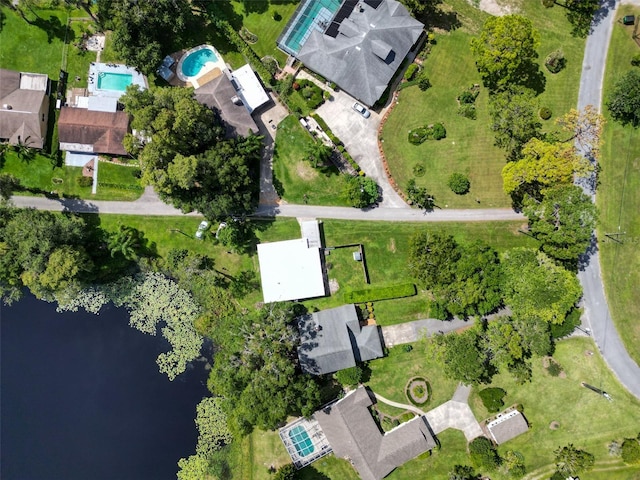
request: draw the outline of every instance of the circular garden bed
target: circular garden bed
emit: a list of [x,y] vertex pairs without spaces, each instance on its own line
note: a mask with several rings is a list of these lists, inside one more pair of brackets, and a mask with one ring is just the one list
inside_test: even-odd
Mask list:
[[405,390],[405,394],[410,403],[418,407],[421,407],[429,403],[431,396],[431,388],[429,382],[424,377],[415,377],[410,379]]

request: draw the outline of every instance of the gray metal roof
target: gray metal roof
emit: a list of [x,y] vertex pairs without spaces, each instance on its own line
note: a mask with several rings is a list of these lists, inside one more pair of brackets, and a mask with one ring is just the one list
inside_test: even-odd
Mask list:
[[381,433],[368,408],[374,403],[365,387],[360,387],[337,402],[315,413],[314,417],[320,425],[337,457],[350,459],[363,480],[380,480],[396,468],[422,453],[435,447],[436,443],[423,417],[417,417],[410,421],[385,434]]
[[377,326],[369,326],[361,327],[354,304],[350,304],[335,308],[314,313],[298,318],[298,325],[301,343],[298,349],[298,355],[301,367],[305,371],[317,375],[330,373],[347,368],[355,366],[357,362],[366,361],[383,356],[382,344]]
[[421,35],[424,25],[412,17],[404,6],[395,0],[383,0],[379,4],[359,3],[347,18],[343,19],[334,37],[319,31],[313,31],[300,50],[297,56],[307,67],[334,82],[340,87],[370,107],[378,100],[411,48]]
[[494,440],[497,444],[501,444],[528,431],[529,427],[527,422],[521,412],[517,411],[511,411],[510,413],[504,414],[488,424],[486,424]]
[[[0,69],[0,138],[8,140],[10,144],[22,143],[34,148],[43,148],[47,130],[47,125],[49,98],[46,92],[47,76],[42,74],[36,74],[22,73],[5,69]],[[40,88],[44,82],[45,89]]]

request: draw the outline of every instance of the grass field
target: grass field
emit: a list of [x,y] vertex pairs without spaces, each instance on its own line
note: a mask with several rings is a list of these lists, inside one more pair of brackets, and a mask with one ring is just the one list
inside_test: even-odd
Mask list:
[[[598,234],[600,241],[600,260],[607,298],[611,314],[626,348],[634,360],[640,364],[640,297],[638,290],[640,279],[640,128],[624,127],[608,118],[604,131],[604,146],[602,152],[600,180],[597,197],[597,204],[600,211]],[[640,48],[631,38],[632,27],[625,27],[615,22],[608,56],[604,90],[604,100],[616,79],[630,69],[630,59],[634,53],[640,53]],[[622,5],[618,11],[618,17],[629,14],[640,15],[640,8]],[[614,242],[604,235],[619,232],[627,233],[619,238],[623,243]],[[603,113],[607,116],[607,108],[603,106]]]
[[[326,246],[336,246],[360,243],[364,245],[366,258],[371,284],[367,285],[364,280],[361,265],[352,258],[352,249],[333,250],[325,260],[333,266],[328,273],[330,279],[335,279],[340,287],[334,296],[305,301],[306,306],[322,309],[343,305],[345,287],[366,288],[410,281],[407,269],[410,238],[416,233],[422,231],[439,232],[453,235],[458,241],[467,242],[482,240],[500,251],[517,246],[537,246],[536,241],[517,232],[523,226],[517,222],[500,222],[429,224],[381,222],[351,222],[335,220],[323,220],[323,226]],[[417,296],[401,299],[375,302],[376,321],[383,325],[396,324],[429,316],[429,305],[427,295],[421,291]]]
[[[426,174],[416,179],[418,186],[426,186],[439,207],[472,208],[503,207],[512,203],[503,192],[500,174],[505,162],[504,152],[493,145],[494,137],[489,127],[488,94],[486,88],[481,88],[476,104],[478,116],[476,120],[467,119],[457,114],[457,97],[463,90],[481,82],[469,49],[469,42],[479,30],[486,15],[458,0],[450,0],[444,8],[456,11],[462,27],[449,32],[439,30],[431,53],[423,64],[433,86],[424,93],[415,85],[400,91],[399,101],[383,128],[384,148],[392,175],[401,188],[405,188],[415,166],[419,165],[425,168]],[[584,42],[569,35],[569,25],[561,8],[544,9],[540,2],[526,2],[518,4],[540,33],[541,40],[539,64],[543,64],[546,55],[561,46],[568,61],[565,70],[553,76],[542,66],[546,81],[545,91],[538,98],[539,103],[550,108],[556,118],[576,105]],[[441,141],[428,140],[418,146],[410,144],[407,139],[408,131],[419,126],[432,124],[441,121],[447,129],[447,137]],[[466,174],[471,182],[471,190],[465,195],[456,195],[447,187],[447,178],[454,172]],[[551,128],[552,121],[547,121],[545,128]]]
[[313,168],[310,162],[304,159],[306,147],[313,143],[313,139],[303,128],[299,123],[296,116],[290,115],[283,120],[278,126],[273,162],[274,183],[281,197],[288,202],[302,204],[306,200],[309,204],[320,205],[347,206],[346,202],[340,197],[345,183],[344,177],[340,175],[335,167],[329,167],[320,169]]

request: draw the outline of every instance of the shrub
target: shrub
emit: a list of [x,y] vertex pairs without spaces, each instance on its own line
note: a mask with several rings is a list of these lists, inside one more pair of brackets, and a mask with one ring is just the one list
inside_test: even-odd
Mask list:
[[469,444],[469,448],[472,464],[477,468],[484,468],[490,470],[495,469],[500,463],[500,458],[495,448],[489,439],[485,437],[477,437]]
[[630,439],[625,439],[622,445],[622,451],[621,453],[623,461],[630,464],[636,463],[640,463],[640,444],[637,439],[629,438]]
[[276,472],[273,478],[275,480],[295,480],[297,472],[296,467],[292,464],[287,464],[280,467]]
[[545,8],[550,8],[554,6],[555,2],[555,0],[542,0],[542,3]]
[[502,408],[504,404],[503,399],[507,392],[501,388],[489,387],[491,388],[486,388],[480,391],[479,395],[485,407],[490,412],[498,412]]
[[636,53],[632,58],[631,63],[631,65],[636,67],[640,67],[640,53]]
[[445,138],[446,136],[446,130],[443,124],[441,123],[435,123],[431,129],[432,131],[432,135],[435,140],[439,140]]
[[293,89],[297,91],[301,88],[299,83],[297,82],[293,82],[292,87]]
[[338,382],[344,386],[352,387],[357,385],[361,382],[363,373],[362,369],[358,365],[353,367],[347,368],[339,371],[335,374]]
[[477,118],[477,113],[476,108],[474,104],[464,104],[460,105],[457,111],[458,115],[460,115],[464,117],[469,119],[474,120]]
[[368,301],[375,301],[388,299],[408,297],[416,294],[416,286],[412,283],[401,283],[403,284],[390,285],[390,286],[357,290],[353,290],[347,289],[344,295],[345,303],[362,303]]
[[552,337],[556,339],[564,337],[572,333],[579,324],[580,326],[580,317],[582,313],[582,310],[574,308],[569,313],[561,324],[556,324],[552,323],[550,328]]
[[464,91],[458,96],[458,101],[462,104],[473,104],[478,96],[478,92],[474,92],[468,89]]
[[418,128],[410,130],[408,136],[408,141],[414,145],[418,145],[424,142],[429,136],[429,130],[425,127],[418,127]]
[[275,21],[280,21],[282,18],[281,14],[277,11],[274,11],[272,15],[272,19]]
[[431,87],[431,83],[429,79],[426,75],[424,71],[420,74],[420,76],[418,80],[418,85],[421,91],[425,91]]
[[93,178],[91,177],[82,176],[77,178],[77,184],[81,187],[89,187],[93,185]]
[[448,185],[451,190],[455,193],[461,195],[465,194],[469,191],[470,187],[470,182],[468,178],[464,175],[460,173],[452,173],[448,180]]
[[566,65],[566,60],[563,51],[560,49],[558,49],[548,55],[545,60],[545,66],[551,73],[556,74],[560,72]]
[[539,111],[539,115],[542,120],[546,120],[550,119],[552,115],[552,111],[547,107],[541,107]]
[[412,170],[415,177],[422,177],[426,172],[425,166],[419,163],[417,163],[413,166]]
[[274,58],[268,57],[262,59],[262,63],[267,71],[272,75],[275,75],[278,71],[279,69],[277,61]]
[[405,72],[404,77],[405,80],[410,81],[412,80],[419,69],[419,65],[412,63],[407,69]]
[[563,370],[561,365],[552,359],[549,359],[549,363],[547,367],[547,371],[551,376],[556,377],[560,375],[560,374]]

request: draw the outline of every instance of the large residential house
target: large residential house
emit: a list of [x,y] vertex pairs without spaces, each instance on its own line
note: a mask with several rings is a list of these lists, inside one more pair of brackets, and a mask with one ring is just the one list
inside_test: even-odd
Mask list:
[[[286,43],[292,44],[287,28],[279,40],[280,48],[295,55],[305,66],[338,85],[342,89],[368,106],[374,105],[388,87],[389,83],[411,49],[423,33],[424,25],[412,17],[406,8],[397,0],[344,0],[333,15],[324,19],[311,21],[308,32],[299,34],[301,46],[297,52]],[[302,2],[296,14],[303,16],[308,9],[307,2]],[[318,16],[327,10],[320,9]]]
[[84,108],[62,107],[60,113],[58,124],[60,150],[82,154],[126,155],[127,153],[123,145],[124,136],[128,133],[129,121],[129,115],[122,111],[94,111]]
[[321,311],[302,316],[298,320],[298,328],[300,335],[300,344],[298,348],[298,356],[301,368],[305,372],[317,375],[326,374],[353,367],[358,363],[382,357],[383,349],[379,331],[376,325],[361,326],[354,304],[349,304],[335,308]]
[[45,144],[47,130],[49,103],[49,81],[48,76],[44,74],[19,72],[0,68],[0,141],[15,145],[21,144],[33,148],[42,149]]

